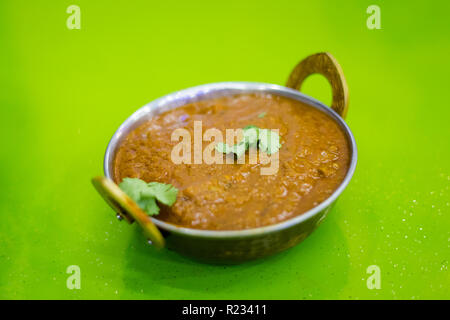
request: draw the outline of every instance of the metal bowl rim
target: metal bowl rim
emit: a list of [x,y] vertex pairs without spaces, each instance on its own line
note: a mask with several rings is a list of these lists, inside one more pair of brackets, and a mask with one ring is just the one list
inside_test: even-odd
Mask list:
[[251,237],[276,232],[293,227],[315,216],[333,204],[349,183],[355,171],[357,160],[357,151],[355,139],[350,129],[344,120],[332,109],[316,99],[304,94],[297,90],[278,85],[258,82],[250,82],[236,81],[234,82],[225,82],[211,83],[188,88],[170,93],[150,102],[137,110],[121,124],[110,140],[107,147],[104,158],[104,173],[107,178],[112,179],[110,164],[110,160],[115,155],[115,151],[119,144],[121,136],[138,120],[149,113],[154,108],[159,108],[169,103],[181,98],[198,96],[199,92],[205,94],[217,91],[226,90],[235,90],[242,91],[242,93],[261,92],[276,94],[297,100],[303,102],[324,112],[331,116],[340,126],[346,134],[350,145],[351,153],[350,164],[346,175],[341,183],[331,195],[317,206],[309,210],[304,213],[279,223],[256,228],[239,230],[206,230],[181,227],[157,219],[152,217],[153,223],[162,229],[174,233],[191,237],[212,238],[234,238]]

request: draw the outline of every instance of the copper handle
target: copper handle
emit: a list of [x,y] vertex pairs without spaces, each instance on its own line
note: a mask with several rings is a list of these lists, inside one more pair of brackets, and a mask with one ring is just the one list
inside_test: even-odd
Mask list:
[[332,100],[331,108],[343,118],[346,116],[348,109],[348,87],[342,70],[339,64],[331,54],[326,52],[324,53],[319,53],[309,56],[303,60],[294,68],[289,77],[286,86],[297,90],[301,90],[301,86],[305,79],[312,74],[318,73],[326,77],[331,84],[333,97]]
[[107,178],[99,176],[92,179],[92,182],[94,186],[107,203],[122,217],[126,219],[130,223],[136,221],[142,228],[146,236],[156,248],[160,248],[164,247],[165,243],[164,239],[160,231],[153,223],[147,214],[111,180]]

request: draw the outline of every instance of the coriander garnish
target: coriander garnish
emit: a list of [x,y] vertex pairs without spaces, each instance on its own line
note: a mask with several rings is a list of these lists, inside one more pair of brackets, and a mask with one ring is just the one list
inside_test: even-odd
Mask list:
[[264,118],[267,113],[268,112],[263,112],[259,114],[258,117],[259,118]]
[[259,147],[263,151],[270,155],[271,154],[278,152],[281,146],[280,141],[280,136],[274,131],[267,129],[261,129],[253,125],[248,125],[243,130],[243,140],[237,144],[230,146],[225,143],[219,143],[215,146],[216,151],[227,154],[232,153],[236,154],[237,158],[241,157],[249,147]]
[[170,184],[166,184],[157,182],[152,182],[148,183],[138,178],[124,178],[119,186],[130,198],[136,202],[141,209],[151,216],[159,214],[159,208],[156,202],[156,200],[161,203],[170,206],[174,204],[177,196],[178,190]]

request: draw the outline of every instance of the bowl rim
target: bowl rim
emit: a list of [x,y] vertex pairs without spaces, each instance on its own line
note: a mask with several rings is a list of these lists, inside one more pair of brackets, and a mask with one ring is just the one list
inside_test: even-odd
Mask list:
[[355,171],[357,160],[357,152],[356,143],[352,132],[341,116],[323,103],[297,90],[274,84],[256,82],[235,81],[231,82],[224,82],[210,83],[192,87],[167,94],[146,104],[137,110],[123,122],[115,132],[109,142],[104,157],[104,173],[107,178],[112,179],[112,171],[115,152],[122,139],[132,128],[135,123],[145,117],[149,117],[151,112],[169,104],[177,104],[173,109],[194,101],[212,99],[212,97],[204,97],[209,94],[217,94],[217,96],[225,96],[227,91],[232,91],[227,94],[252,93],[269,93],[293,99],[307,104],[326,113],[334,119],[346,134],[351,154],[349,167],[345,176],[341,183],[330,196],[315,207],[297,216],[278,223],[256,228],[237,230],[207,230],[182,227],[151,217],[152,222],[161,229],[184,236],[206,238],[233,238],[252,237],[287,229],[306,221],[318,214],[334,203],[349,183]]

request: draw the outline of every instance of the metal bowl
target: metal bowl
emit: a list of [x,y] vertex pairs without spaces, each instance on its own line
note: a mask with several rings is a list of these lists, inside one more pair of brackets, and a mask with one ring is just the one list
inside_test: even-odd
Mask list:
[[[125,218],[129,222],[137,221],[148,238],[153,239],[155,247],[162,248],[166,242],[167,247],[180,253],[206,262],[226,264],[242,262],[271,255],[296,245],[307,237],[322,222],[341,193],[347,186],[355,170],[357,158],[356,145],[353,135],[344,120],[348,107],[348,90],[342,70],[336,60],[328,53],[319,53],[310,56],[300,62],[290,74],[286,87],[272,84],[245,82],[228,82],[207,84],[175,92],[149,103],[130,116],[119,128],[113,136],[107,147],[104,162],[105,177],[96,177],[92,179],[94,186],[109,204],[118,214],[118,218]],[[127,134],[143,122],[160,113],[197,101],[245,93],[266,93],[285,97],[303,102],[329,115],[341,128],[345,134],[350,148],[350,164],[344,180],[329,198],[307,212],[280,223],[258,228],[228,231],[199,230],[181,227],[147,216],[113,181],[113,163],[118,146]],[[306,78],[313,73],[320,73],[328,79],[333,89],[333,99],[331,109],[319,101],[298,91]]]
[[113,136],[107,148],[104,160],[104,172],[107,178],[113,179],[113,163],[116,151],[122,140],[132,130],[144,121],[159,113],[197,101],[231,95],[250,93],[267,93],[297,100],[309,105],[329,115],[341,127],[347,138],[351,153],[349,169],[343,181],[330,197],[309,211],[290,219],[277,224],[251,229],[227,231],[216,231],[193,229],[181,227],[153,218],[153,223],[162,231],[168,247],[182,254],[211,263],[237,263],[271,255],[296,245],[307,237],[322,222],[341,193],[346,187],[354,173],[357,157],[355,140],[349,128],[343,119],[334,111],[319,101],[293,89],[273,84],[246,82],[224,82],[203,85],[171,93],[144,106],[131,115],[119,128]]

